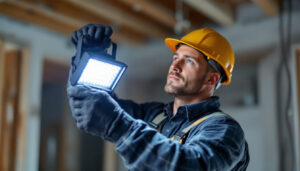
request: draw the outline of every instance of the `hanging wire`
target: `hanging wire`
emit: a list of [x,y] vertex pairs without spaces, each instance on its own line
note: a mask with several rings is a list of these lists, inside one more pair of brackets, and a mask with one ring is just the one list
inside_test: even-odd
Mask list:
[[[285,5],[284,0],[281,0],[280,8],[279,21],[280,48],[280,61],[279,66],[277,72],[277,76],[278,82],[277,87],[278,97],[277,101],[278,113],[277,111],[278,120],[277,118],[279,137],[279,161],[280,159],[279,166],[280,170],[286,170],[289,165],[292,171],[295,169],[295,157],[294,146],[293,125],[292,121],[290,117],[292,96],[292,89],[290,67],[289,65],[291,57],[291,48],[292,18],[292,0],[287,0],[287,22],[284,17],[285,12],[284,5]],[[285,74],[287,81],[286,80],[287,86],[287,94],[286,101],[282,99],[283,83],[283,74]],[[286,156],[290,153],[291,159],[289,164],[286,163]]]
[[184,10],[183,4],[183,0],[176,0],[176,10],[175,17],[177,22],[174,28],[174,32],[178,35],[180,35],[183,31],[184,28],[188,28],[190,27],[190,23],[189,21],[185,19],[188,12]]

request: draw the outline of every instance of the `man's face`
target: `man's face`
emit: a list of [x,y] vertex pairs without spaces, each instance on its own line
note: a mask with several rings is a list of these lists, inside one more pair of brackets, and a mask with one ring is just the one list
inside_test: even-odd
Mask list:
[[169,72],[167,77],[167,81],[165,87],[165,91],[170,94],[183,96],[190,95],[195,95],[200,94],[208,71],[208,64],[201,53],[194,49],[186,45],[181,45],[173,56],[173,61],[169,69]]

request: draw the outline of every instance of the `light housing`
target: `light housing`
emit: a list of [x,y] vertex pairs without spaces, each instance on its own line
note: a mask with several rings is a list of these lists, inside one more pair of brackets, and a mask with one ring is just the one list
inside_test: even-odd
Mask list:
[[77,84],[87,85],[88,86],[108,91],[113,91],[127,67],[124,63],[114,60],[116,52],[116,45],[114,42],[112,45],[112,56],[104,52],[83,52],[81,56],[81,49],[82,39],[80,39],[77,46],[77,54],[74,60],[78,60],[75,70],[72,74],[70,81],[73,86]]

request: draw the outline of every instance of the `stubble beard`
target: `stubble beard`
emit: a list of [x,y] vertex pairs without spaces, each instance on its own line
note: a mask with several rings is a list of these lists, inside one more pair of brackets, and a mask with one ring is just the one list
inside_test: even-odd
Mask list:
[[199,93],[202,88],[204,82],[205,76],[202,77],[198,83],[198,85],[202,85],[200,87],[200,89],[190,89],[192,90],[187,89],[187,83],[186,83],[184,78],[180,77],[179,76],[181,84],[177,85],[173,85],[173,80],[170,80],[168,79],[169,75],[168,75],[166,83],[164,88],[165,92],[171,95],[176,96],[186,96],[199,94]]
[[171,95],[176,95],[184,93],[184,92],[181,87],[176,87],[171,84],[173,84],[172,81],[168,81],[168,79],[165,86],[165,92]]
[[167,81],[165,85],[165,92],[171,95],[176,96],[181,96],[189,94],[189,91],[188,93],[186,89],[185,80],[181,78],[180,77],[179,83],[175,84],[173,80],[171,80],[167,79]]

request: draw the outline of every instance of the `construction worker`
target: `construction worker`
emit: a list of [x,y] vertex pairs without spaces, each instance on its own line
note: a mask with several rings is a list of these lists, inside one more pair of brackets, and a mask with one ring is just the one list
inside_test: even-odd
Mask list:
[[[173,60],[168,73],[164,91],[174,96],[174,101],[166,104],[162,103],[148,103],[138,104],[130,100],[120,100],[112,93],[81,85],[72,86],[68,84],[67,91],[71,110],[77,126],[80,130],[107,140],[115,144],[115,149],[124,161],[125,166],[130,170],[155,171],[192,170],[246,170],[249,161],[248,146],[242,128],[230,115],[223,113],[220,109],[219,97],[213,96],[218,84],[226,85],[230,83],[234,61],[234,53],[228,41],[221,35],[212,29],[208,28],[202,28],[194,31],[186,35],[179,40],[170,38],[165,39],[166,45],[174,52]],[[74,32],[72,36],[72,41],[76,45],[79,37],[84,35],[83,45],[89,50],[94,49],[105,51],[110,45],[111,28],[107,26],[90,24]],[[76,67],[76,63],[72,62],[72,68]]]

